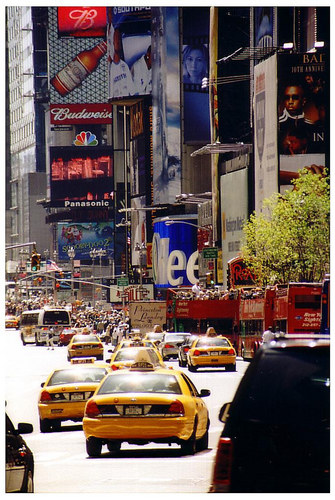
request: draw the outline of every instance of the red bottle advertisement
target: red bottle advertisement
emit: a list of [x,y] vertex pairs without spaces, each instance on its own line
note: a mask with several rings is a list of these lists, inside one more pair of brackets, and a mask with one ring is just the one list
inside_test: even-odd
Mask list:
[[52,78],[50,82],[60,95],[65,96],[81,84],[83,80],[97,68],[101,59],[107,53],[107,45],[105,41],[103,41],[91,49],[80,52],[76,57],[63,68]]

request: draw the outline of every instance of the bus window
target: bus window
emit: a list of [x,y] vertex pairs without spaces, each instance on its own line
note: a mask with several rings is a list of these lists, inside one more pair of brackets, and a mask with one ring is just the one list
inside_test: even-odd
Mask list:
[[319,295],[302,295],[298,294],[296,295],[295,296],[295,308],[298,309],[307,309],[320,310],[321,296]]
[[43,323],[45,325],[69,325],[70,323],[70,316],[68,311],[66,310],[45,310],[44,314]]
[[21,323],[20,321],[21,326],[29,326],[38,325],[39,312],[33,313],[23,313],[21,317]]

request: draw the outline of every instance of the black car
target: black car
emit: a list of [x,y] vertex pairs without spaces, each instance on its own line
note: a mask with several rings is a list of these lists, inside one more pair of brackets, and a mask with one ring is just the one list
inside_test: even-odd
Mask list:
[[21,434],[27,434],[33,432],[33,426],[28,423],[19,423],[17,430],[6,413],[6,493],[13,492],[25,492],[34,493],[34,459],[31,451],[21,436]]
[[200,336],[196,335],[192,335],[188,337],[187,337],[184,342],[179,348],[178,355],[178,362],[180,367],[186,367],[187,365],[187,357],[186,355],[188,351],[193,343],[193,341],[197,339]]
[[269,493],[330,493],[330,346],[329,337],[316,336],[306,339],[287,336],[260,348],[241,380],[232,403],[227,403],[221,408],[219,419],[225,423],[218,445],[210,492]]

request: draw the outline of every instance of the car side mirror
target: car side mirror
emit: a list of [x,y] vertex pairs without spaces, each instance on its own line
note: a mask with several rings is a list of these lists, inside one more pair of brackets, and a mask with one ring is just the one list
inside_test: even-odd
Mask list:
[[106,358],[105,363],[107,363],[109,364],[111,362],[111,358],[107,359]]
[[209,389],[201,389],[200,392],[200,397],[206,397],[210,396],[211,392]]
[[20,434],[28,434],[33,432],[33,425],[29,423],[20,423],[18,424],[17,433]]
[[229,411],[231,404],[231,402],[227,402],[229,403],[225,403],[221,408],[218,417],[219,420],[224,423],[227,421],[229,415]]
[[42,382],[41,384],[41,388],[43,388],[45,384],[45,382]]

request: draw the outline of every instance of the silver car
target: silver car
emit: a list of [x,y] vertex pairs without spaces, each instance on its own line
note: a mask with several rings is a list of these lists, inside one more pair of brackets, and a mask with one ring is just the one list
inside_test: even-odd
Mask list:
[[170,332],[165,334],[159,346],[159,349],[164,360],[165,360],[171,357],[178,358],[179,347],[185,342],[186,338],[190,337],[191,335],[190,333],[180,332]]

